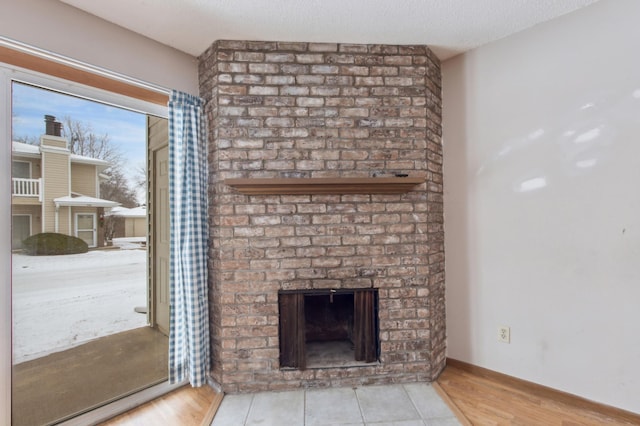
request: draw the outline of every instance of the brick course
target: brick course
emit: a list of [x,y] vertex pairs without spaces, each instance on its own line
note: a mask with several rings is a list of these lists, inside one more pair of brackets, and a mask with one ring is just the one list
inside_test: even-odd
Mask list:
[[[212,362],[212,377],[228,392],[237,392],[433,380],[445,366],[444,245],[442,191],[441,90],[439,61],[426,46],[401,46],[319,43],[217,41],[199,58],[200,94],[205,100],[209,125],[210,201],[210,303]],[[280,370],[278,342],[278,290],[376,287],[379,295],[380,357],[376,366],[298,370]],[[226,178],[304,177],[390,177],[399,172],[426,178],[426,183],[403,195],[278,195],[244,196],[221,183]]]

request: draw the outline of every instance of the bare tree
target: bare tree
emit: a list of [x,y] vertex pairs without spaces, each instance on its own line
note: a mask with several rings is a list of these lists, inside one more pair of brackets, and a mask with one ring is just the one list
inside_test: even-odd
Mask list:
[[77,121],[66,115],[63,121],[63,132],[69,139],[69,150],[75,154],[105,160],[111,164],[102,174],[107,177],[100,182],[100,189],[102,198],[121,203],[125,207],[134,207],[138,204],[136,193],[130,186],[122,170],[124,154],[110,139],[108,134],[96,134],[90,124]]
[[40,143],[40,139],[34,136],[22,135],[20,136],[13,137],[14,141],[23,143],[31,145],[39,145]]
[[111,141],[108,134],[99,135],[94,132],[91,124],[89,124],[74,120],[70,116],[65,116],[63,123],[63,134],[69,138],[69,148],[72,153],[80,155],[105,160],[113,165],[122,164],[123,154]]
[[[146,193],[148,189],[147,185],[148,181],[147,168],[145,163],[141,161],[135,169],[135,174],[133,178],[135,186],[138,189],[139,193]],[[146,205],[146,194],[142,203]]]
[[103,173],[108,177],[100,183],[101,197],[108,200],[117,202],[128,208],[134,207],[138,206],[136,192],[129,187],[129,183],[120,169],[116,167],[111,167]]

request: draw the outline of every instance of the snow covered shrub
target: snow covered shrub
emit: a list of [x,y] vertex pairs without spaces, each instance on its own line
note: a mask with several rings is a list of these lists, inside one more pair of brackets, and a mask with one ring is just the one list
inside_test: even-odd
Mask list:
[[84,253],[88,252],[88,246],[86,242],[79,238],[67,235],[56,233],[40,233],[26,238],[23,242],[23,248],[26,253],[30,255],[58,255]]

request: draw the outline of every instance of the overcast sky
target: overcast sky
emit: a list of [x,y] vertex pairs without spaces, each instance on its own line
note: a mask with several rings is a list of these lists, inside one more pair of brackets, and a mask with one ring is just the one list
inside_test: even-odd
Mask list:
[[[38,139],[45,131],[44,115],[54,115],[58,121],[63,122],[66,116],[90,126],[96,135],[108,135],[111,142],[118,146],[121,151],[126,162],[121,169],[131,178],[135,175],[135,171],[146,163],[146,115],[124,109],[19,83],[13,83],[12,106],[12,135],[13,139],[25,136]],[[143,198],[138,201],[144,202]]]

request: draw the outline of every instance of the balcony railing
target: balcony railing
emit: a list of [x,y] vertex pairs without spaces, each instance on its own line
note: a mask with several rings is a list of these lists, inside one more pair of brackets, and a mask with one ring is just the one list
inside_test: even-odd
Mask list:
[[38,197],[39,201],[41,201],[41,179],[12,178],[12,182],[13,186],[12,193],[13,196],[26,197]]

